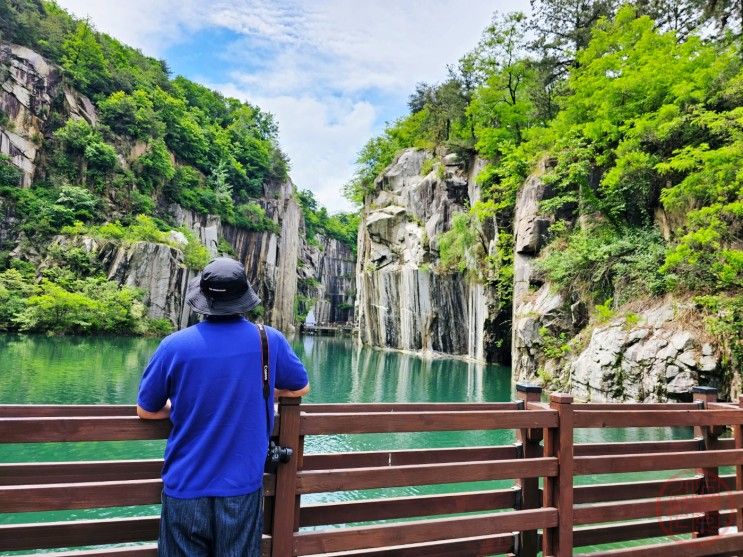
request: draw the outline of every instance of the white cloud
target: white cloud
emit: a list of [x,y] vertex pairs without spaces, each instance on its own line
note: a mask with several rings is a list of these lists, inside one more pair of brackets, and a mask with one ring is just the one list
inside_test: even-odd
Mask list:
[[309,96],[295,97],[290,96],[262,97],[251,96],[231,84],[211,86],[227,95],[249,101],[276,115],[285,151],[290,154],[292,167],[291,176],[298,188],[312,190],[318,202],[332,211],[351,210],[352,206],[342,195],[342,186],[353,173],[353,165],[359,143],[372,135],[376,119],[376,111],[370,103],[362,101],[355,102],[336,99],[320,99]]
[[[356,154],[371,135],[379,132],[384,117],[390,115],[391,106],[400,106],[418,81],[436,81],[444,78],[446,67],[475,45],[481,32],[489,22],[493,11],[528,10],[528,0],[495,3],[490,0],[372,0],[217,0],[211,3],[198,0],[130,0],[123,2],[88,0],[59,0],[63,6],[79,16],[89,16],[96,27],[152,55],[162,56],[171,44],[186,43],[194,32],[214,27],[228,29],[242,37],[226,51],[233,73],[219,78],[221,92],[252,102],[276,115],[279,125],[281,144],[292,160],[292,177],[300,187],[313,189],[319,202],[333,211],[350,207],[340,195],[341,186],[351,178]],[[260,49],[262,59],[256,61],[256,48]]]

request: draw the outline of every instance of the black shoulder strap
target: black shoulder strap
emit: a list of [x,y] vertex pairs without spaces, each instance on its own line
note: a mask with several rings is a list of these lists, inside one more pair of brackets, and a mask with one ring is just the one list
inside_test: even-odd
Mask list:
[[263,394],[266,411],[266,423],[268,432],[269,439],[271,435],[270,426],[269,404],[273,411],[273,402],[269,400],[270,390],[270,368],[269,347],[267,335],[263,324],[257,324],[261,340],[261,363],[263,387]]

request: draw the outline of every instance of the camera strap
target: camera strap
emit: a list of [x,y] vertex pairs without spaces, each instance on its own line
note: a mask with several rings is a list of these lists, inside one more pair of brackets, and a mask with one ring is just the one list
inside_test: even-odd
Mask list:
[[263,324],[257,324],[260,335],[261,343],[261,368],[263,388],[263,394],[266,412],[266,423],[269,440],[271,436],[271,426],[269,404],[273,412],[273,403],[270,399],[270,370],[269,347],[267,335]]

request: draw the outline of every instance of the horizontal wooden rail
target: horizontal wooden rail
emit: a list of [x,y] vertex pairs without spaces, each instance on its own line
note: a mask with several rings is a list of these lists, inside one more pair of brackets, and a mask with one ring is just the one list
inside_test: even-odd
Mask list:
[[320,453],[303,455],[302,470],[325,469],[339,469],[365,467],[421,464],[472,461],[497,460],[515,459],[518,455],[518,449],[514,444],[504,446],[451,448],[439,449],[423,449],[337,453]]
[[69,551],[48,553],[41,554],[35,553],[32,557],[157,557],[158,553],[157,548],[157,544],[141,544],[143,545],[121,547],[101,548],[102,549]]
[[[671,533],[676,534],[692,533],[698,525],[698,520],[704,517],[703,513],[699,513],[679,518],[667,518],[657,517],[652,519],[609,524],[602,524],[576,528],[574,532],[574,543],[575,547],[594,545],[667,536]],[[735,525],[735,512],[721,512],[720,517],[720,527]]]
[[743,491],[734,491],[722,494],[694,495],[678,497],[666,497],[655,500],[644,500],[576,505],[573,510],[574,524],[579,525],[644,518],[652,516],[671,516],[743,507]]
[[70,521],[9,525],[0,525],[0,550],[4,551],[43,548],[69,547],[157,540],[159,528],[159,516]]
[[157,479],[140,480],[52,484],[42,485],[19,485],[0,488],[0,513],[7,513],[72,509],[137,505],[160,503],[163,480]]
[[637,557],[651,555],[655,557],[692,557],[724,554],[733,552],[738,553],[743,547],[743,533],[687,540],[675,540],[671,543],[657,544],[630,548],[596,552],[590,555],[597,557],[607,557],[611,556],[624,557]]
[[579,410],[575,412],[575,420],[574,427],[579,428],[595,428],[654,427],[731,425],[743,424],[743,410],[727,409],[729,410],[659,410],[655,411],[633,410]]
[[615,410],[618,411],[637,410],[654,412],[660,410],[672,411],[687,410],[699,410],[701,405],[695,402],[683,403],[630,403],[619,402],[615,403],[582,403],[574,405],[574,411],[578,412],[593,411],[597,410],[604,411],[608,410],[611,411]]
[[446,412],[403,412],[319,413],[302,414],[300,435],[341,434],[409,432],[512,429],[525,428],[551,428],[557,426],[557,413],[553,411],[466,411],[454,413]]
[[[33,557],[158,557],[157,543],[145,543],[121,547],[108,547],[89,550],[77,550],[47,553],[33,553]],[[261,557],[270,557],[271,553],[271,537],[263,534],[261,548]]]
[[325,557],[386,557],[482,557],[494,555],[513,554],[515,547],[515,538],[513,534],[499,534],[495,535],[452,539],[401,545],[393,545],[381,548],[354,550],[337,553],[324,554]]
[[700,440],[690,440],[654,441],[630,442],[594,443],[580,443],[574,445],[574,456],[590,456],[636,454],[642,453],[646,454],[667,452],[700,451]]
[[557,459],[552,457],[530,459],[527,467],[522,460],[511,460],[418,465],[391,467],[376,467],[336,470],[299,471],[297,475],[297,493],[302,494],[377,488],[497,480],[536,477],[555,476],[557,472]]
[[0,418],[46,417],[82,417],[105,416],[116,416],[127,417],[136,416],[136,405],[45,405],[5,404],[0,406]]
[[79,417],[0,418],[0,438],[6,443],[65,442],[72,441],[107,441],[167,439],[171,428],[170,420],[142,420],[136,416],[126,417],[103,417],[99,416]]
[[665,453],[598,456],[590,456],[574,457],[574,475],[602,474],[669,470],[736,465],[743,465],[743,449],[733,450]]
[[163,465],[163,459],[141,459],[133,460],[89,461],[34,463],[20,463],[0,464],[0,485],[75,483],[89,481],[93,482],[114,481],[121,481],[160,478]]
[[574,503],[590,503],[640,499],[647,498],[657,498],[664,493],[671,495],[693,494],[698,493],[701,485],[701,476],[686,478],[677,478],[636,482],[629,482],[574,486]]
[[440,495],[431,495],[375,499],[334,503],[324,503],[301,506],[300,511],[300,526],[313,526],[411,517],[486,511],[490,510],[515,508],[518,492],[514,489],[455,493]]
[[[114,482],[124,483],[134,480],[160,480],[163,463],[162,459],[147,459],[141,460],[90,461],[86,462],[22,463],[0,464],[0,510],[3,506],[5,489],[8,486],[21,486],[25,488],[40,489],[51,484],[88,484]],[[264,496],[272,496],[275,491],[276,474],[264,474]],[[135,504],[150,504],[150,501],[143,501]]]
[[440,411],[445,412],[509,410],[519,410],[519,404],[515,402],[481,403],[456,403],[442,402],[440,403],[343,403],[321,404],[302,404],[301,411],[307,413],[351,413],[382,412],[403,412]]
[[295,555],[307,555],[336,552],[345,552],[350,550],[398,545],[403,541],[408,544],[456,538],[460,538],[552,527],[557,523],[557,511],[552,507],[532,510],[505,512],[471,517],[436,519],[370,527],[357,527],[327,530],[316,532],[300,532],[295,535],[294,545]]

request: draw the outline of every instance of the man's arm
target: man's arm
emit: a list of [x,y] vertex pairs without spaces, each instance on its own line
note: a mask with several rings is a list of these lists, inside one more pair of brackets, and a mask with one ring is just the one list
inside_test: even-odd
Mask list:
[[276,400],[280,397],[302,397],[310,392],[310,387],[308,383],[306,386],[299,390],[277,389],[274,390],[274,396]]
[[[137,405],[136,409],[138,417],[142,419],[155,420],[167,419],[170,417],[171,403],[169,399],[163,408],[155,412],[151,412]],[[292,396],[290,395],[282,395],[285,396]]]

